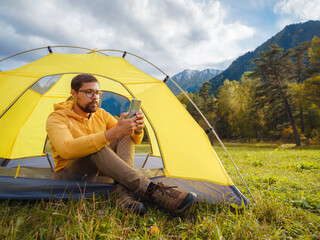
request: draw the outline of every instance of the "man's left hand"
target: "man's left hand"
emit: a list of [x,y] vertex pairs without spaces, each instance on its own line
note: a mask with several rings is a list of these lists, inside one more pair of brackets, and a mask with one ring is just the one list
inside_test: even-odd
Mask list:
[[134,131],[137,133],[140,133],[145,126],[144,121],[144,113],[143,115],[142,111],[138,111],[137,113],[136,111],[135,119],[136,117],[135,123],[136,123]]

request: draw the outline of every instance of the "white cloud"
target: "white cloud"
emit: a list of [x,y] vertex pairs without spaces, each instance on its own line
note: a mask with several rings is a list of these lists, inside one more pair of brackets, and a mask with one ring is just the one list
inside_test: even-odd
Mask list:
[[319,20],[320,18],[320,0],[281,0],[275,5],[274,10],[275,12],[281,14],[286,15],[290,15],[298,20],[302,21],[311,20]]
[[244,49],[239,45],[239,41],[253,37],[255,30],[236,21],[232,22],[228,21],[228,13],[220,1],[212,0],[201,1],[181,0],[163,0],[159,1],[143,0],[120,0],[116,1],[110,0],[94,0],[89,2],[85,0],[72,1],[52,0],[11,1],[3,0],[0,6],[0,26],[5,26],[0,37],[1,53],[5,57],[16,52],[49,45],[73,45],[91,48],[120,49],[137,54],[151,61],[171,75],[186,68],[195,69],[201,69],[209,67],[214,67],[214,63],[218,63],[234,58],[251,49]]

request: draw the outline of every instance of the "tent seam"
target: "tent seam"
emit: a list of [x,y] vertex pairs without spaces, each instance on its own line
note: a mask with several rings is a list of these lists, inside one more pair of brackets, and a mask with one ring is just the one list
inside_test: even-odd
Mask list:
[[[23,127],[21,128],[20,129],[17,135],[16,136],[14,141],[10,152],[8,156],[8,158],[10,158],[13,150],[14,148],[14,146],[18,137],[20,133],[23,128]],[[32,110],[30,111],[29,115],[24,122],[23,125],[27,122],[34,110],[39,102],[41,98],[40,96],[37,102],[34,106]],[[31,90],[39,95],[42,95],[36,92],[31,89],[29,90]],[[22,93],[21,97],[23,95]],[[25,92],[27,92],[26,90]]]

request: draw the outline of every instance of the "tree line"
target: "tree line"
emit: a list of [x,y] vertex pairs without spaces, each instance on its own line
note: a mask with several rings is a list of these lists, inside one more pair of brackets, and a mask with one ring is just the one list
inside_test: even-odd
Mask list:
[[[216,96],[210,94],[211,85],[207,81],[197,92],[188,94],[202,112],[221,138],[230,141],[242,140],[253,141],[273,141],[294,142],[299,147],[301,143],[312,144],[319,144],[320,120],[320,40],[316,35],[311,42],[307,41],[294,48],[285,51],[276,44],[270,46],[268,50],[259,53],[259,57],[253,60],[255,66],[252,72],[244,72],[240,82],[233,80],[225,80],[218,90]],[[182,93],[177,97],[200,125],[207,131],[208,127],[184,94]]]

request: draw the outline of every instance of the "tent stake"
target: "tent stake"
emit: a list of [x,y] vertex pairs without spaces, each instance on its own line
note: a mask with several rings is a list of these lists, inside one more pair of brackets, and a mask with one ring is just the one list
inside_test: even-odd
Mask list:
[[50,167],[52,171],[53,172],[54,172],[54,168],[53,167],[48,153],[46,153],[46,156],[49,163]]
[[169,77],[169,78],[174,85],[179,88],[179,89],[188,99],[193,105],[206,123],[209,127],[210,131],[212,131],[222,147],[223,147],[229,158],[233,164],[243,182],[247,190],[251,196],[255,204],[256,202],[256,201],[251,192],[245,181],[240,172],[238,168],[232,158],[225,146],[217,134],[214,129],[200,110],[192,100],[178,84],[173,80]]
[[149,152],[141,168],[144,168],[148,159],[150,155],[150,154]]

